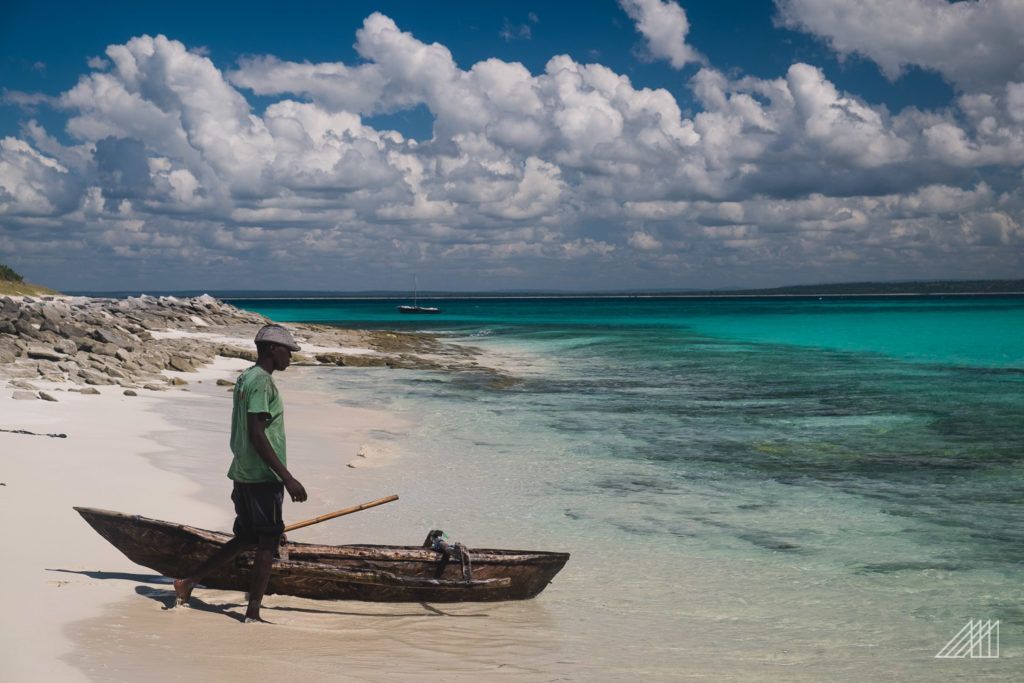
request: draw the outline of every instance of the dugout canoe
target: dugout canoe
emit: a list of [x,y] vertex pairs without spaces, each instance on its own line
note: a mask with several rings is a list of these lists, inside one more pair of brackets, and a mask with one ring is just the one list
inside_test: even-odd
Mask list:
[[[440,578],[435,578],[441,554],[426,547],[357,544],[333,546],[288,541],[281,546],[280,558],[275,559],[267,593],[321,599],[385,602],[444,602],[521,600],[532,598],[543,590],[569,559],[569,553],[469,548],[472,565],[472,580],[464,581],[459,561],[449,562]],[[90,526],[132,561],[168,577],[183,578],[229,539],[231,535],[206,529],[95,508],[74,507]],[[247,591],[254,552],[241,553],[235,561],[207,577],[201,584],[211,588]]]

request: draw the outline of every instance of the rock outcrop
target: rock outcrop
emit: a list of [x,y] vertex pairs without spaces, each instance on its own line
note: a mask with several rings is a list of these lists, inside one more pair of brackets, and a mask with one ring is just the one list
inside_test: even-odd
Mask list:
[[[123,299],[75,297],[0,297],[0,374],[22,399],[39,398],[38,390],[24,383],[31,380],[62,382],[87,387],[118,385],[126,389],[162,390],[189,383],[178,375],[192,373],[219,356],[255,361],[256,355],[251,341],[257,329],[270,321],[263,316],[230,306],[208,295],[192,298],[142,296]],[[295,365],[317,365],[485,371],[473,359],[477,350],[446,343],[428,334],[348,330],[322,325],[289,324],[305,351],[292,357]],[[96,393],[85,388],[80,393]]]
[[[255,327],[266,322],[262,316],[238,310],[207,296],[190,299],[145,296],[120,300],[47,296],[0,299],[0,373],[14,379],[39,379],[97,386],[116,384],[134,387],[150,382],[165,382],[164,371],[171,370],[189,372],[211,361],[217,353],[217,346],[186,336],[177,337],[167,332],[195,330],[195,318],[201,318],[207,325]],[[153,331],[164,334],[166,338],[154,338]]]

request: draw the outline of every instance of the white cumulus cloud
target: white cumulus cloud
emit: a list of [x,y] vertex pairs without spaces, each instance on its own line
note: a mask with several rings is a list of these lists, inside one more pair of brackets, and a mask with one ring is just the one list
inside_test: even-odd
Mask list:
[[636,24],[636,30],[644,36],[647,48],[653,58],[666,60],[676,69],[680,69],[690,63],[703,63],[703,57],[685,42],[689,29],[689,24],[684,9],[674,0],[619,0],[620,6]]
[[650,234],[642,231],[636,231],[629,236],[627,243],[632,247],[644,251],[653,251],[661,248],[662,244],[659,240]]
[[1024,82],[1024,4],[1018,0],[981,0],[966,2],[949,2],[945,0],[862,0],[855,2],[844,0],[776,0],[780,21],[788,27],[809,32],[822,38],[841,55],[858,54],[874,61],[890,79],[896,79],[909,66],[916,66],[937,72],[962,91],[984,91],[1000,87],[1008,81]]

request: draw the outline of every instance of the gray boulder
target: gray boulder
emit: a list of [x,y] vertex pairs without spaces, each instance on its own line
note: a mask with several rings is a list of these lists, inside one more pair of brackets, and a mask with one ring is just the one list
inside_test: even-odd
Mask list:
[[16,317],[18,315],[20,308],[19,304],[9,297],[4,296],[0,301],[0,311],[2,311],[5,316],[12,316]]
[[96,341],[83,336],[72,336],[71,340],[81,352],[88,352],[92,350],[94,344],[98,343]]
[[140,371],[151,374],[159,374],[162,370],[162,368],[152,363],[143,360],[138,362],[138,367]]
[[60,325],[48,319],[44,319],[40,325],[40,332],[51,332],[55,334],[60,335],[61,331]]
[[51,346],[61,340],[61,337],[57,334],[49,330],[40,330],[38,334],[38,339]]
[[114,357],[119,349],[116,345],[110,343],[100,342],[95,342],[92,346],[91,351],[96,354],[107,356]]
[[42,338],[40,332],[33,327],[25,319],[19,319],[14,324],[17,333],[23,338],[37,339],[37,340]]
[[111,378],[120,379],[127,379],[128,375],[117,367],[107,364],[99,367],[96,369]]
[[54,349],[68,356],[71,356],[75,354],[77,350],[77,346],[71,339],[59,339],[54,345]]
[[17,390],[12,393],[12,398],[16,400],[34,400],[38,398],[36,392],[24,390]]
[[127,336],[103,327],[93,330],[90,336],[100,342],[113,345],[117,347],[127,348],[130,350],[135,346]]
[[63,317],[56,307],[52,305],[48,306],[44,305],[41,310],[41,315],[44,321],[53,324],[59,324]]
[[88,332],[86,328],[73,322],[65,322],[60,325],[60,335],[69,338],[84,338],[88,336]]
[[168,360],[167,364],[169,368],[180,372],[194,372],[196,369],[191,358],[177,354],[172,354]]
[[226,345],[219,348],[218,355],[230,358],[237,358],[255,362],[257,357],[255,350],[243,349]]
[[88,385],[110,385],[114,383],[109,377],[95,370],[84,368],[79,370],[78,374]]
[[27,356],[32,359],[55,361],[65,360],[67,357],[66,355],[45,347],[39,346],[30,346],[27,350]]
[[76,375],[80,367],[77,361],[72,359],[68,359],[57,363],[57,365],[60,370],[73,376]]

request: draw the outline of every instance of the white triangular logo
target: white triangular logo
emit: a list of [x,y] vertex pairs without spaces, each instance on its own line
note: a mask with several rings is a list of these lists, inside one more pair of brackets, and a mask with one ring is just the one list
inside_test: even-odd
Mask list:
[[980,620],[971,619],[964,626],[934,657],[939,658],[960,659],[967,658],[999,658],[999,620]]

